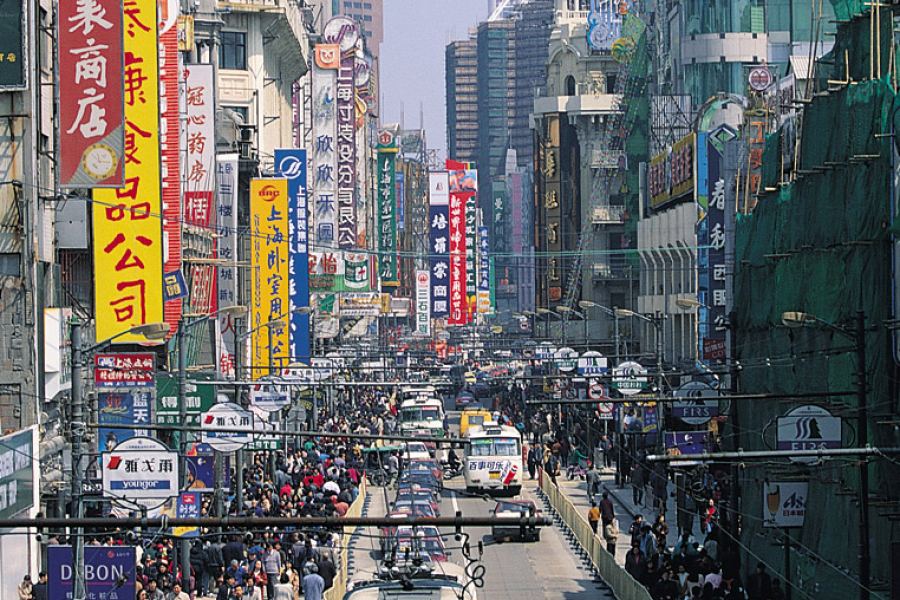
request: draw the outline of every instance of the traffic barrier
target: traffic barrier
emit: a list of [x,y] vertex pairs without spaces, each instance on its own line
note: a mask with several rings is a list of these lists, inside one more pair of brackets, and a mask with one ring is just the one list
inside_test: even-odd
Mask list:
[[623,567],[616,563],[615,557],[605,550],[605,541],[592,531],[587,520],[550,479],[545,473],[541,473],[540,486],[541,490],[568,530],[578,541],[587,553],[591,562],[601,577],[613,591],[618,600],[652,600],[649,591],[632,577]]
[[[342,600],[347,591],[348,577],[348,558],[350,542],[356,528],[344,527],[341,542],[340,554],[336,564],[338,572],[334,580],[333,586],[326,591],[323,596],[323,600]],[[366,478],[362,476],[359,486],[359,494],[357,498],[350,507],[345,516],[348,517],[361,517],[367,494]]]

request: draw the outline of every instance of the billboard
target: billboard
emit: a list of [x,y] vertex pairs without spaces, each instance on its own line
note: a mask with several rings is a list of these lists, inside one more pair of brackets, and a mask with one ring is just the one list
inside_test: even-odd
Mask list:
[[[341,58],[336,80],[337,132],[336,145],[337,164],[336,179],[337,203],[337,226],[338,244],[341,249],[357,247],[356,184],[356,157],[355,98],[354,77],[356,61],[355,41],[351,48],[345,50],[341,43]],[[352,23],[358,40],[358,31],[354,22],[344,19]]]
[[611,52],[614,42],[622,37],[621,33],[623,19],[628,10],[627,4],[619,0],[591,0],[591,10],[588,16],[588,29],[587,40],[591,50]]
[[802,527],[804,524],[806,508],[808,503],[808,482],[765,481],[763,495],[765,499],[763,510],[763,526],[784,528],[791,527]]
[[[95,278],[95,320],[97,341],[104,340],[121,333],[136,325],[163,321],[163,247],[161,215],[162,211],[160,171],[158,49],[156,0],[135,0],[129,5],[128,18],[142,25],[129,28],[125,41],[124,81],[125,121],[126,126],[125,147],[124,187],[117,189],[102,189],[94,191],[93,214],[93,248],[95,272],[104,276]],[[120,342],[146,341],[143,337],[129,334],[116,338]]]
[[445,171],[431,171],[429,175],[429,215],[430,243],[429,247],[431,274],[431,317],[437,319],[446,317],[449,313],[450,293],[450,269],[448,253],[449,241],[449,173]]
[[725,236],[725,182],[722,166],[723,156],[715,144],[719,135],[718,131],[708,134],[699,134],[697,142],[698,166],[697,195],[699,212],[701,219],[697,227],[698,243],[698,298],[701,304],[698,311],[701,357],[706,360],[725,359],[727,355],[726,342],[727,301],[726,295]]
[[100,391],[97,396],[98,408],[98,447],[103,451],[111,451],[121,442],[136,436],[149,436],[149,430],[124,429],[116,427],[123,425],[131,426],[146,424],[150,424],[150,418],[151,390],[135,390]]
[[112,450],[102,452],[103,492],[108,497],[138,501],[155,501],[175,496],[179,490],[178,452],[169,450],[162,442],[148,437],[133,437],[121,443]]
[[[219,262],[216,271],[216,297],[219,306],[232,306],[236,304],[237,294],[237,220],[238,154],[222,154],[217,156],[217,178],[218,192],[216,196],[216,257]],[[223,313],[217,316],[216,341],[216,373],[223,378],[233,378],[235,374],[235,325],[233,316]]]
[[396,182],[396,196],[397,200],[396,204],[397,226],[397,231],[405,231],[405,174],[401,171],[397,171],[395,176]]
[[[207,444],[195,443],[189,446],[185,459],[187,471],[188,490],[204,492],[212,492],[216,490],[215,471],[215,458],[214,449]],[[223,478],[222,487],[229,490],[231,485],[230,470],[230,457],[226,455],[222,457],[224,468],[222,472]]]
[[338,252],[310,252],[308,259],[309,287],[312,292],[370,291],[374,288],[376,281],[374,265],[376,256],[368,254],[336,251]]
[[95,355],[94,381],[97,387],[153,387],[155,374],[155,354],[149,353],[105,353]]
[[[181,158],[182,136],[186,128],[181,127],[181,120],[185,115],[181,100],[181,90],[182,74],[179,69],[178,38],[177,24],[161,17],[159,40],[160,143],[163,246],[163,271],[165,279],[164,320],[170,327],[170,331],[174,332],[182,312],[182,297],[188,294],[181,268],[182,250],[182,197],[181,182],[184,176]],[[181,284],[179,293],[172,294],[173,276]],[[129,19],[128,26],[133,27]]]
[[289,281],[289,304],[291,312],[289,323],[289,362],[297,360],[310,360],[310,340],[309,336],[310,322],[309,314],[296,313],[293,309],[309,307],[308,230],[307,191],[307,151],[303,149],[275,149],[275,158],[276,174],[287,178],[289,230],[289,261],[288,265]]
[[672,145],[671,150],[658,155],[651,160],[648,172],[648,182],[650,201],[650,208],[655,209],[661,209],[671,202],[685,197],[694,190],[695,178],[695,161],[697,134],[691,133]]
[[387,131],[380,131],[378,141],[377,176],[377,195],[379,254],[379,273],[382,286],[389,286],[394,287],[399,285],[399,279],[397,251],[397,202],[396,159],[397,148],[392,134]]
[[36,448],[34,444],[34,430],[30,428],[16,433],[0,437],[0,518],[4,519],[13,517],[32,507],[34,503],[34,466],[36,459]]
[[491,306],[491,279],[490,256],[490,243],[488,227],[478,227],[478,264],[477,303],[477,311],[480,313],[486,313],[490,312]]
[[466,251],[466,195],[451,191],[450,196],[448,223],[448,244],[450,271],[449,276],[450,295],[448,325],[465,325],[468,321],[467,268]]
[[[59,187],[64,188],[120,187],[124,181],[125,124],[123,90],[123,45],[122,8],[120,0],[96,0],[92,7],[94,17],[87,14],[88,4],[64,1],[58,5],[58,73],[60,94],[66,94],[65,102],[57,102],[59,113]],[[0,3],[0,87],[23,85],[22,22],[22,0],[13,0]]]
[[[86,545],[84,549],[84,573],[87,598],[94,600],[135,600],[135,582],[134,571],[137,559],[135,547],[121,546],[96,546]],[[48,571],[48,581],[47,596],[49,600],[71,600],[73,596],[73,550],[71,546],[47,546]]]
[[286,179],[252,179],[251,183],[250,200],[251,226],[251,262],[254,292],[252,296],[250,311],[250,330],[255,330],[251,337],[249,373],[255,379],[270,374],[270,368],[288,357],[288,327],[265,327],[266,322],[282,319],[288,312],[289,305],[288,240],[289,231],[288,212],[288,184]]
[[381,295],[375,292],[370,292],[354,293],[349,292],[345,293],[341,293],[339,299],[339,311],[341,316],[349,317],[378,316],[381,312]]
[[430,322],[431,318],[430,311],[431,307],[430,298],[430,272],[427,270],[418,270],[416,273],[416,280],[415,333],[418,335],[429,336],[431,332]]
[[[154,416],[156,425],[178,425],[182,423],[179,410],[177,381],[177,377],[168,373],[160,373],[157,379],[157,384]],[[183,424],[187,426],[196,427],[200,425],[200,414],[210,409],[216,402],[215,386],[201,383],[200,378],[205,375],[198,373],[192,375],[186,386],[185,402],[186,406],[186,418]]]
[[335,152],[335,142],[337,134],[337,120],[335,102],[336,73],[340,66],[340,50],[338,44],[317,44],[315,48],[312,81],[313,126],[312,185],[315,229],[314,242],[324,248],[336,247],[337,212],[336,201],[335,175],[337,167],[337,158]]

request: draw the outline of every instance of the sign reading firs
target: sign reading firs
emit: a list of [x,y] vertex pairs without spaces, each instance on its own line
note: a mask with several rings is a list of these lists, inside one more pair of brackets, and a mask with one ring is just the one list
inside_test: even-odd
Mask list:
[[[832,415],[824,408],[814,405],[804,405],[792,409],[777,421],[777,449],[790,451],[821,450],[841,448],[841,419]],[[819,457],[791,457],[792,462],[810,463],[818,461]]]

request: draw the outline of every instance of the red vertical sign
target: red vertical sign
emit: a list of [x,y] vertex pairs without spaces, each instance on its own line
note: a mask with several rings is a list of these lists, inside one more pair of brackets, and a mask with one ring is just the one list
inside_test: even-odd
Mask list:
[[125,146],[123,76],[123,37],[121,0],[93,0],[89,2],[59,2],[58,10],[59,76],[59,132],[60,188],[74,188],[122,187],[124,182],[123,161]]
[[450,309],[448,319],[448,325],[464,325],[467,321],[466,256],[465,217],[465,205],[468,194],[462,193],[451,193],[449,211],[449,245],[450,267]]
[[[180,133],[179,114],[179,79],[177,27],[172,20],[167,30],[162,23],[159,37],[160,91],[160,133],[162,185],[162,204],[164,247],[164,259],[163,270],[164,274],[180,270],[182,256],[181,225],[182,215],[180,181],[179,150]],[[164,303],[164,319],[173,332],[182,313],[182,300],[178,298]]]

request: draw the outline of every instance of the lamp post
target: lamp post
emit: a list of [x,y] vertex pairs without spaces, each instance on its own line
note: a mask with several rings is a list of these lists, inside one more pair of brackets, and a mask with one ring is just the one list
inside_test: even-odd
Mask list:
[[[852,329],[836,325],[808,313],[791,311],[783,313],[781,318],[784,326],[792,328],[806,326],[821,325],[845,337],[854,343],[856,356],[857,412],[857,436],[859,445],[863,447],[868,445],[868,386],[866,348],[866,335],[865,314],[861,311],[856,312]],[[862,458],[859,463],[859,483],[858,498],[860,515],[859,532],[859,556],[860,600],[869,600],[870,568],[869,534],[870,530],[868,497],[869,493],[869,483],[868,462]]]
[[582,300],[584,301],[579,301],[579,306],[585,310],[585,315],[587,315],[587,310],[591,308],[598,308],[605,312],[608,315],[614,318],[614,329],[615,357],[617,361],[620,355],[620,344],[619,321],[620,316],[618,312],[619,308],[609,308],[591,301]]
[[[87,348],[82,348],[82,326],[79,320],[72,320],[71,325],[71,341],[73,352],[71,392],[72,396],[71,445],[73,468],[72,482],[73,516],[77,519],[83,518],[83,474],[82,467],[84,434],[86,427],[84,420],[85,404],[84,400],[83,373],[85,357],[107,346],[113,341],[125,335],[138,335],[151,339],[162,339],[169,330],[169,326],[164,323],[151,323],[134,326]],[[84,573],[84,537],[83,526],[76,529],[73,547],[73,600],[82,600],[86,599],[86,591]]]
[[545,320],[547,324],[546,328],[547,334],[547,339],[551,338],[550,324],[549,316],[553,316],[557,317],[562,322],[562,316],[555,312],[551,310],[544,308],[537,308],[537,313],[548,316]]
[[[583,337],[585,346],[587,345],[586,327],[584,325],[586,322],[586,315],[568,306],[561,305],[556,307],[556,310],[566,314],[572,314],[578,316],[582,320],[584,333]],[[566,346],[567,334],[567,328],[563,326],[563,345]]]
[[[247,313],[247,308],[243,306],[228,306],[214,312],[203,315],[191,321],[187,321],[185,315],[179,320],[176,332],[176,337],[178,357],[178,390],[179,422],[184,425],[187,419],[186,389],[187,385],[187,366],[186,335],[189,330],[212,319],[221,314],[227,315],[233,318],[243,318]],[[187,470],[187,435],[176,429],[175,434],[176,447],[179,455],[179,467],[181,475],[183,489],[187,489],[189,482]],[[182,579],[182,588],[190,591],[190,540],[184,537],[180,544],[179,554],[181,559]]]

